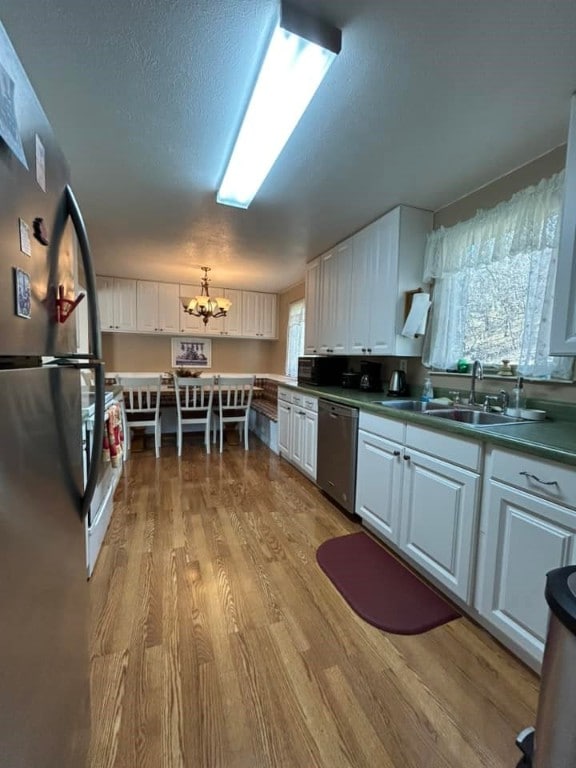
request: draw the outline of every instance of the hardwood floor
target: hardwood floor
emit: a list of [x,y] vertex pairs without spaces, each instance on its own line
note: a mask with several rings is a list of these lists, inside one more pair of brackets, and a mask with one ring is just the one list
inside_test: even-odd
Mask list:
[[226,446],[223,454],[206,455],[199,439],[185,444],[181,461],[173,445],[163,446],[160,461],[149,451],[131,455],[116,495],[115,513],[90,586],[93,612],[92,659],[93,732],[90,768],[454,768],[513,768],[520,759],[513,740],[521,728],[534,723],[538,678],[474,624],[463,618],[419,636],[396,636],[383,633],[355,616],[317,565],[314,551],[325,539],[360,529],[326,501],[314,486],[251,435],[251,451]]

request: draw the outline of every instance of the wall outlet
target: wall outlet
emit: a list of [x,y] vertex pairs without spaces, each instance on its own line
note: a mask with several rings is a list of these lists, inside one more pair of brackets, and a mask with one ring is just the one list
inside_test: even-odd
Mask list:
[[400,370],[406,374],[407,372],[407,360],[405,359],[400,359],[399,364],[399,370]]

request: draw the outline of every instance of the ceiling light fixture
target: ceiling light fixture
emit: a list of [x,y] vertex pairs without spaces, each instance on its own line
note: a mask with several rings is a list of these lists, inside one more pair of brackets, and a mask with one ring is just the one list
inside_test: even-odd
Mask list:
[[245,115],[217,196],[218,203],[241,208],[248,207],[300,119],[341,48],[341,31],[287,4],[282,1],[280,19],[274,30]]
[[208,273],[211,268],[203,266],[204,275],[201,279],[201,294],[193,297],[179,297],[185,312],[193,316],[202,318],[204,324],[206,325],[210,318],[217,318],[226,316],[231,307],[232,303],[229,299],[222,297],[211,298],[209,294],[209,284]]

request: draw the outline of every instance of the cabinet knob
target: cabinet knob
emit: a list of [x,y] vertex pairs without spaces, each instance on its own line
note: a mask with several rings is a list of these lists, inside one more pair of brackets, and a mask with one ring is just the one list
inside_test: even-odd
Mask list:
[[365,353],[366,352],[366,348],[363,347],[361,351],[363,352],[361,353]]
[[398,450],[395,450],[393,453],[393,454],[395,457],[399,457],[401,454],[402,453]]
[[410,456],[406,454],[404,454],[403,459],[406,461],[410,461]]
[[367,352],[370,353],[372,352],[372,349],[371,348],[367,348]]

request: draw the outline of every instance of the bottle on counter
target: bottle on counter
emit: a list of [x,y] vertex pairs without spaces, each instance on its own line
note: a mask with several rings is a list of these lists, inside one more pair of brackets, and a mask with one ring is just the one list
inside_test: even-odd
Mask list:
[[521,413],[526,407],[526,397],[523,385],[523,379],[520,375],[517,380],[516,385],[511,392],[509,404],[506,413],[511,416],[520,417]]
[[420,401],[425,407],[434,396],[434,392],[431,380],[428,375],[425,379],[421,396]]

